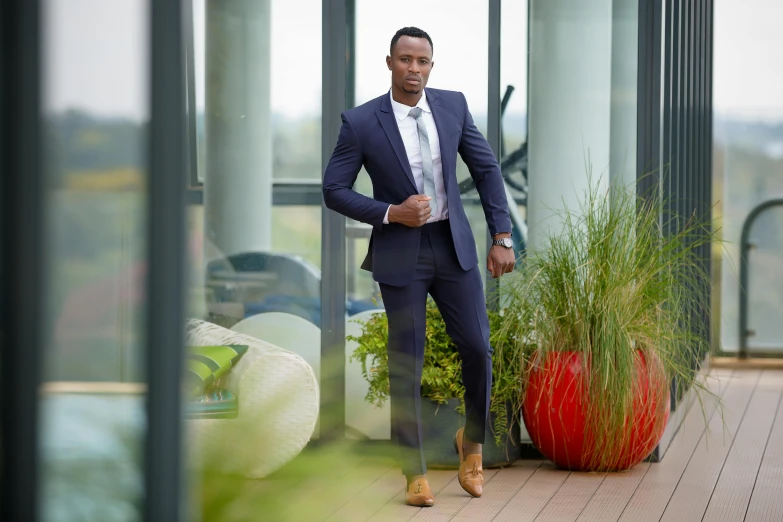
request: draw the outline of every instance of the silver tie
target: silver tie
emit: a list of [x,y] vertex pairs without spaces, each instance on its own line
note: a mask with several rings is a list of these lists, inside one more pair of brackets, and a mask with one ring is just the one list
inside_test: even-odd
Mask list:
[[408,114],[416,120],[422,158],[423,190],[425,195],[431,198],[430,202],[432,214],[436,216],[438,209],[435,188],[432,160],[428,134],[424,121],[421,117],[423,110],[419,107],[413,107]]

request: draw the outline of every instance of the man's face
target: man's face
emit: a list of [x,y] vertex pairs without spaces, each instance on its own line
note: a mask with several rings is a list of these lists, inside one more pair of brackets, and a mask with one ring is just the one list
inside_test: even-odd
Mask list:
[[392,50],[392,55],[387,58],[387,64],[392,72],[392,84],[401,91],[410,94],[419,94],[426,85],[433,65],[432,58],[432,49],[427,39],[401,36]]

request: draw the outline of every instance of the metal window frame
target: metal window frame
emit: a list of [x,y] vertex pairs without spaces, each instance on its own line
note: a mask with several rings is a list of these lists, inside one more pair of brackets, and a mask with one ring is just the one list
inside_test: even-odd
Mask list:
[[[501,112],[501,18],[501,0],[489,0],[488,7],[488,87],[487,140],[496,158],[500,162],[502,145]],[[485,292],[488,309],[498,309],[498,293],[500,289],[500,279],[495,279],[487,272],[486,277]],[[487,228],[487,253],[492,248],[492,236]]]
[[143,509],[144,521],[169,522],[182,519],[183,480],[181,383],[183,374],[185,277],[185,220],[186,148],[185,79],[183,73],[185,66],[183,31],[183,8],[181,0],[157,0],[150,3],[150,119],[148,139],[148,153],[147,294],[146,327],[147,427],[144,466],[145,495]]
[[2,457],[0,461],[0,479],[3,485],[0,500],[5,518],[9,520],[37,521],[40,514],[39,489],[39,387],[42,376],[41,362],[47,337],[46,290],[47,286],[46,243],[47,201],[45,197],[46,179],[43,160],[42,90],[41,85],[42,48],[41,5],[40,0],[12,0],[3,5],[0,21],[0,52],[3,56],[0,89],[0,164],[3,203],[0,208],[3,253],[0,277],[2,308],[0,331],[2,354],[0,361],[0,386],[4,399],[0,421]]
[[[199,172],[198,157],[198,137],[195,74],[195,37],[193,0],[182,0],[183,34],[184,49],[183,72],[185,79],[185,96],[187,107],[187,131],[186,150],[188,178],[188,185],[192,188],[197,187],[202,188],[203,184],[198,177]],[[200,190],[201,194],[203,199],[203,190]]]
[[[321,370],[320,381],[321,389],[320,436],[322,440],[339,441],[345,438],[345,322],[347,292],[346,277],[346,218],[322,204],[321,285]],[[326,169],[341,126],[341,114],[347,107],[354,88],[347,89],[348,59],[353,59],[349,47],[352,39],[355,8],[352,0],[322,0],[322,108],[321,139],[322,173]],[[350,33],[348,23],[349,11],[351,16]]]

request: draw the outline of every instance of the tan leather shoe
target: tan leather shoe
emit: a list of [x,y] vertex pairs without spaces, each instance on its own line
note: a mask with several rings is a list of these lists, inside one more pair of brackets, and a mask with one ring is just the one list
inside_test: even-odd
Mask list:
[[463,446],[464,428],[460,428],[457,432],[455,438],[455,448],[459,455],[460,465],[458,473],[458,479],[462,488],[472,496],[477,498],[482,496],[483,490],[483,478],[482,455],[478,454],[463,455]]
[[406,493],[406,504],[417,507],[430,507],[434,505],[435,500],[427,480],[424,478],[417,478],[408,485]]

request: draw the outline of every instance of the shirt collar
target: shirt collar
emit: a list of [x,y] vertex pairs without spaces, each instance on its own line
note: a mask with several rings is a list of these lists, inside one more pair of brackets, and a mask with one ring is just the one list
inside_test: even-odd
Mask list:
[[[397,120],[401,121],[408,117],[411,107],[396,101],[395,102],[390,89],[389,94],[394,114]],[[416,106],[422,109],[422,111],[429,113],[431,112],[430,108],[426,99],[426,89],[422,91],[422,95]]]

